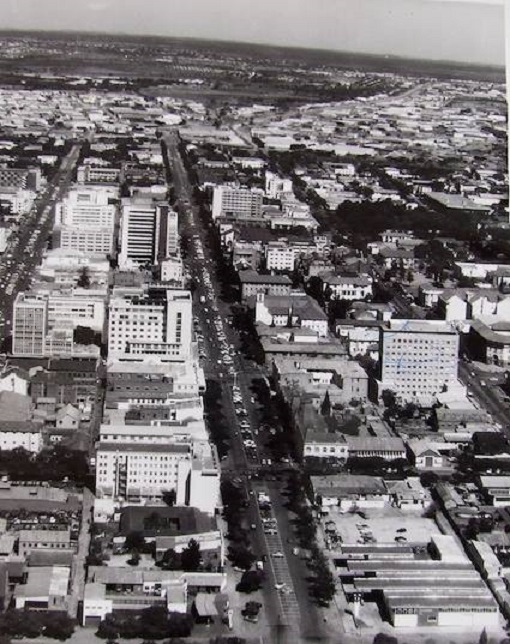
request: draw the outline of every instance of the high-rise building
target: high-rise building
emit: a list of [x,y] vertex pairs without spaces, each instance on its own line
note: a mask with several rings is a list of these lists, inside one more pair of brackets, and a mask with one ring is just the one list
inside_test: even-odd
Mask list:
[[381,388],[391,390],[404,401],[413,401],[428,404],[433,402],[435,396],[458,385],[457,377],[458,363],[459,337],[454,326],[443,321],[427,320],[390,320],[389,327],[381,328],[380,351],[381,377]]
[[92,256],[105,257],[113,253],[114,231],[117,207],[114,202],[118,196],[118,188],[112,187],[96,186],[94,187],[83,187],[71,190],[65,198],[56,205],[55,216],[54,243],[56,247],[66,250],[85,253]]
[[13,168],[2,166],[0,169],[0,188],[14,188],[24,190],[37,191],[40,189],[41,185],[42,176],[40,168]]
[[55,213],[55,225],[71,227],[77,229],[113,229],[115,224],[116,206],[114,202],[118,197],[118,188],[101,186],[83,187],[72,189],[63,200],[56,204]]
[[14,303],[13,310],[12,354],[16,356],[45,356],[45,341],[47,329],[47,301],[46,299],[28,295],[24,293],[19,293]]
[[214,220],[220,217],[237,217],[241,218],[252,217],[260,217],[262,213],[263,193],[260,189],[253,189],[221,185],[214,188],[212,207],[212,216]]
[[[87,348],[79,348],[79,342],[74,340],[74,330],[79,326],[87,328],[96,333],[102,334],[105,317],[105,295],[86,289],[69,289],[64,291],[46,292],[20,292],[13,303],[13,339],[12,354],[18,356],[64,356],[83,355],[87,353]],[[99,347],[91,344],[88,352],[92,355],[99,353]]]
[[167,204],[154,202],[150,197],[137,197],[122,200],[119,266],[123,267],[153,264],[173,253],[177,249],[178,243],[177,224],[177,213],[171,210]]
[[53,235],[53,247],[61,249],[65,251],[85,253],[86,255],[96,257],[106,257],[112,254],[114,243],[114,233],[113,229],[104,228],[96,229],[77,229],[65,226],[55,229]]
[[161,360],[176,361],[187,359],[191,354],[192,332],[192,303],[191,292],[184,290],[172,290],[165,287],[145,287],[115,288],[110,300],[109,311],[108,344],[110,356],[128,359],[142,360],[149,356],[159,356]]

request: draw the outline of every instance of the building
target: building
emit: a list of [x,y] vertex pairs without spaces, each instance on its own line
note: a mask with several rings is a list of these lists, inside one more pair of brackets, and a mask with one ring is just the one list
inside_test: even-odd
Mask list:
[[101,620],[114,611],[140,610],[140,606],[164,606],[168,612],[177,612],[186,613],[188,592],[196,593],[202,591],[213,593],[219,593],[226,587],[226,573],[169,571],[159,569],[149,570],[111,566],[89,567],[88,581],[85,586],[82,620],[82,625],[87,625],[91,619]]
[[500,366],[506,366],[510,365],[510,324],[503,320],[496,321],[492,322],[479,320],[473,320],[471,323],[468,338],[468,344],[470,353],[473,359]]
[[11,234],[11,225],[3,220],[0,224],[0,254],[5,252],[9,238]]
[[312,431],[307,431],[304,443],[304,457],[326,459],[338,459],[344,462],[347,461],[349,450],[348,446],[343,435],[327,432]]
[[113,230],[115,222],[117,208],[116,203],[119,193],[118,188],[90,186],[72,189],[67,193],[66,197],[57,203],[55,207],[55,226],[69,227],[80,230],[85,229],[106,229]]
[[253,270],[239,271],[239,277],[241,284],[241,292],[242,298],[245,302],[248,297],[262,293],[267,295],[282,296],[286,296],[290,294],[292,286],[292,281],[287,275],[262,275]]
[[98,229],[75,229],[71,227],[54,228],[53,235],[53,241],[54,247],[70,252],[81,252],[94,257],[107,257],[112,255],[114,247],[114,233],[113,229],[106,228]]
[[324,509],[338,507],[341,512],[347,512],[353,509],[374,508],[382,508],[390,502],[390,496],[384,481],[379,477],[356,475],[337,474],[333,475],[312,476],[311,480],[314,496],[318,504]]
[[120,168],[108,167],[110,166],[95,165],[92,163],[86,163],[86,164],[79,166],[77,170],[77,182],[85,184],[113,184],[118,183],[120,176]]
[[442,469],[448,465],[447,459],[439,450],[437,446],[440,442],[436,441],[432,441],[426,438],[418,438],[409,440],[407,445],[410,456],[410,460],[416,469],[421,471],[426,470]]
[[346,436],[345,438],[348,449],[349,456],[360,458],[382,458],[389,461],[400,459],[406,459],[406,450],[405,445],[402,439],[395,437],[355,436]]
[[468,214],[483,215],[489,214],[492,209],[488,206],[480,204],[463,195],[437,192],[429,192],[423,196],[429,204],[436,210],[445,214],[464,215]]
[[490,504],[496,507],[504,507],[510,505],[510,476],[491,476],[480,476],[480,485]]
[[322,281],[324,290],[329,290],[331,299],[355,301],[371,299],[373,294],[372,278],[365,275],[352,276],[354,275],[340,275],[332,273],[323,273],[319,275]]
[[18,548],[20,556],[26,556],[35,550],[42,551],[55,550],[60,551],[65,550],[76,551],[77,547],[77,542],[71,539],[71,529],[61,530],[37,529],[31,530],[23,529],[18,532]]
[[184,504],[186,483],[190,473],[192,456],[192,443],[185,439],[166,444],[156,444],[148,439],[139,445],[128,442],[114,442],[104,438],[98,444],[96,452],[96,493],[101,498],[125,499],[133,501],[141,499],[161,499],[164,493],[174,490],[177,496],[177,503]]
[[40,168],[15,168],[2,166],[0,169],[0,193],[3,188],[14,188],[22,190],[27,190],[36,192],[40,189],[42,180],[42,174]]
[[271,199],[281,199],[283,195],[293,194],[293,184],[291,179],[281,177],[269,171],[266,171],[265,176],[265,192],[267,197]]
[[381,328],[380,349],[381,381],[379,390],[390,389],[403,401],[418,401],[422,404],[430,405],[437,394],[457,386],[457,371],[459,339],[456,329],[450,324],[444,322],[417,320],[390,320],[387,327]]
[[428,543],[421,544],[419,555],[415,544],[397,543],[374,543],[343,545],[337,559],[342,586],[348,601],[355,601],[355,611],[359,614],[363,612],[362,603],[372,602],[374,597],[381,604],[380,608],[395,628],[412,629],[422,626],[449,629],[470,629],[478,633],[481,629],[498,627],[500,617],[496,601],[453,535],[432,534]]
[[177,214],[169,208],[167,204],[160,202],[155,202],[149,197],[134,197],[129,199],[123,199],[121,209],[120,243],[119,266],[123,267],[147,265],[152,265],[176,252],[178,244],[177,231]]
[[183,285],[184,273],[184,266],[181,258],[177,254],[175,255],[164,259],[159,263],[160,273],[160,278],[162,282],[171,282]]
[[28,296],[24,293],[19,293],[17,296],[13,306],[12,329],[12,351],[13,355],[30,356],[41,356],[45,355],[46,348],[47,322],[47,302],[44,298],[32,297]]
[[242,218],[261,217],[263,200],[263,192],[258,189],[252,189],[222,185],[214,188],[212,204],[212,218],[215,220],[221,217],[234,218]]
[[215,450],[205,438],[193,438],[187,430],[187,422],[161,422],[153,424],[121,425],[102,424],[96,455],[96,491],[98,498],[123,499],[133,502],[144,500],[160,500],[168,492],[175,492],[177,505],[193,506],[208,514],[213,514],[219,502],[219,469]]
[[296,327],[309,330],[322,338],[328,337],[329,332],[327,315],[314,299],[299,292],[285,296],[267,296],[263,293],[259,293],[256,297],[255,308],[255,322],[275,327]]
[[80,327],[85,327],[102,336],[105,319],[105,293],[91,289],[70,288],[63,290],[55,290],[18,293],[13,305],[13,337],[12,354],[16,356],[51,356],[94,355],[98,354],[99,347],[95,345],[79,347],[79,341],[75,338],[74,330]]
[[17,585],[14,592],[14,600],[16,609],[42,610],[45,611],[67,611],[68,590],[71,577],[71,571],[69,567],[59,566],[42,566],[40,567],[29,567],[28,571],[28,575],[25,583]]
[[117,211],[118,189],[113,187],[97,186],[71,189],[65,198],[57,203],[55,211],[54,247],[69,251],[82,252],[88,255],[103,257],[111,255],[113,251],[114,237],[114,229]]
[[160,360],[175,361],[187,359],[191,355],[192,335],[192,299],[190,291],[174,290],[164,287],[144,286],[139,288],[114,288],[109,305],[108,336],[109,356],[118,358],[140,360],[150,356],[159,356]]

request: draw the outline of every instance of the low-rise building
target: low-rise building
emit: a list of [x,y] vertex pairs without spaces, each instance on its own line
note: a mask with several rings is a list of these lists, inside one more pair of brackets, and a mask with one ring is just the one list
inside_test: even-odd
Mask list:
[[353,509],[374,508],[381,508],[390,502],[390,495],[384,482],[380,477],[340,474],[333,475],[312,476],[311,480],[314,496],[320,506],[324,509],[331,507],[338,507],[341,512],[347,512]]
[[244,302],[251,296],[255,296],[258,294],[264,294],[272,296],[287,296],[291,293],[292,281],[287,275],[262,275],[253,270],[239,271],[239,277],[241,284],[241,295]]
[[372,278],[366,275],[344,275],[332,273],[324,273],[320,275],[322,281],[324,290],[331,292],[331,299],[336,300],[334,299],[353,301],[370,299],[373,294],[373,289]]
[[407,455],[405,445],[402,439],[398,438],[365,436],[346,436],[346,441],[348,448],[350,457],[365,458],[371,458],[378,457],[389,461],[400,459],[406,459]]
[[491,476],[480,476],[480,485],[490,504],[496,507],[502,507],[510,505],[510,476]]
[[65,550],[76,551],[77,547],[77,542],[71,539],[71,529],[61,530],[48,530],[40,529],[28,530],[24,529],[19,531],[18,538],[18,551],[21,556],[28,556],[32,551],[39,550],[56,550],[60,551]]
[[26,583],[17,585],[14,592],[14,600],[16,609],[23,609],[49,611],[66,611],[68,607],[68,594],[71,575],[71,571],[69,567],[59,566],[45,566],[41,567],[29,567]]

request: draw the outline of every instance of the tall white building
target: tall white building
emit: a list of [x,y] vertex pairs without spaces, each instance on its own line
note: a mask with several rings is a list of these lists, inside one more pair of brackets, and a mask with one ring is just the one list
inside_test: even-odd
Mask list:
[[83,252],[88,255],[105,257],[111,254],[113,250],[115,224],[117,208],[115,201],[118,197],[118,189],[112,186],[90,186],[71,190],[65,198],[56,205],[54,238],[56,246],[65,250],[77,252]]
[[212,206],[212,218],[216,219],[222,216],[227,217],[260,217],[262,212],[263,196],[263,192],[259,189],[253,189],[222,185],[214,187]]
[[431,404],[437,394],[458,386],[457,376],[458,366],[459,336],[454,326],[443,321],[427,320],[391,320],[388,328],[381,328],[380,354],[381,374],[381,389],[390,389],[404,401],[412,401]]
[[126,359],[141,360],[150,356],[158,356],[161,360],[172,361],[186,360],[191,354],[192,334],[192,301],[191,292],[184,290],[175,290],[159,287],[144,286],[131,288],[115,288],[110,300],[109,311],[108,344],[110,356]]
[[119,265],[122,267],[137,266],[148,264],[155,264],[158,260],[163,259],[176,251],[178,247],[178,216],[167,204],[155,202],[149,197],[137,197],[122,200]]
[[55,247],[70,252],[82,252],[90,256],[99,257],[106,257],[112,254],[114,242],[114,233],[113,229],[104,228],[100,229],[77,229],[65,226],[55,229],[53,237]]
[[98,497],[132,501],[149,500],[158,500],[167,492],[174,490],[176,494],[176,504],[196,507],[209,514],[213,514],[220,500],[220,472],[216,452],[206,440],[194,440],[184,432],[179,434],[170,426],[157,425],[151,426],[113,426],[102,424],[96,454],[96,491]]
[[116,206],[114,202],[118,197],[118,188],[102,186],[91,186],[72,189],[63,200],[57,203],[55,209],[55,226],[67,226],[78,229],[113,229],[115,224]]

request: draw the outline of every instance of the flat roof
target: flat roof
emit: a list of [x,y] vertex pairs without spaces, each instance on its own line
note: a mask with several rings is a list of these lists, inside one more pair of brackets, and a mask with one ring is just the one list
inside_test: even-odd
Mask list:
[[388,336],[395,332],[423,333],[440,334],[446,334],[457,335],[457,332],[454,326],[450,323],[444,321],[428,320],[400,319],[391,319],[389,322],[389,328],[383,328],[383,333],[388,335]]
[[242,284],[279,284],[291,286],[292,282],[290,278],[286,275],[273,275],[269,274],[263,275],[251,270],[244,271],[239,271],[239,278]]
[[453,194],[433,191],[424,195],[429,199],[436,202],[441,205],[454,210],[472,210],[482,212],[486,212],[490,211],[490,207],[481,205],[474,202],[460,194]]
[[167,444],[169,445],[152,443],[131,443],[120,441],[112,443],[104,441],[100,441],[97,448],[97,452],[141,452],[164,453],[190,453],[191,449],[191,445],[175,444]]

